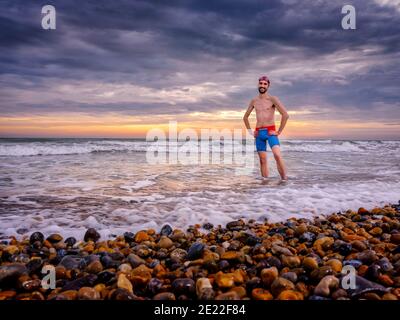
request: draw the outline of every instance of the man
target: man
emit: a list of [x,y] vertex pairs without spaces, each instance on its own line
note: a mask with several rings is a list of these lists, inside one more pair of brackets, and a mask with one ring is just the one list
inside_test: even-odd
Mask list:
[[[259,78],[258,90],[260,95],[252,99],[244,116],[243,119],[249,134],[255,137],[256,148],[260,159],[260,168],[263,179],[268,177],[267,152],[267,141],[274,156],[277,166],[278,171],[283,182],[287,180],[287,173],[284,162],[281,155],[280,144],[278,137],[282,132],[289,117],[285,107],[276,96],[269,95],[267,92],[270,86],[270,80],[266,75]],[[254,108],[256,112],[256,129],[253,134],[250,126],[248,118]],[[275,109],[277,109],[281,115],[281,120],[279,130],[276,132],[275,123]]]

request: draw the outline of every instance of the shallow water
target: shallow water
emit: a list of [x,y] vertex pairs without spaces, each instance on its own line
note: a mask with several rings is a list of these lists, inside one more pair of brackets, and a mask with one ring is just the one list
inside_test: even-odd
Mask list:
[[272,154],[268,151],[270,179],[264,182],[260,178],[257,154],[253,151],[246,163],[248,170],[241,171],[244,163],[188,164],[148,164],[146,153],[149,143],[143,140],[79,139],[0,139],[0,235],[27,234],[35,230],[41,230],[47,234],[56,232],[81,238],[87,227],[96,227],[104,237],[128,231],[135,231],[150,227],[158,230],[164,223],[183,228],[191,224],[207,222],[223,224],[237,218],[277,221],[292,217],[311,217],[317,214],[325,214],[362,207],[371,208],[389,203],[397,203],[400,198],[400,182],[398,178],[400,171],[399,141],[281,140],[282,154],[289,171],[289,181],[281,184]]

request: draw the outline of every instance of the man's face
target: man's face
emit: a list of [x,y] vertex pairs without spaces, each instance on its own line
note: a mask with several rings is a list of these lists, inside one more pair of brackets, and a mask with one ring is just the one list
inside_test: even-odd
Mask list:
[[261,94],[266,92],[269,86],[269,83],[268,82],[264,80],[260,80],[259,82],[258,89],[260,94],[261,92]]

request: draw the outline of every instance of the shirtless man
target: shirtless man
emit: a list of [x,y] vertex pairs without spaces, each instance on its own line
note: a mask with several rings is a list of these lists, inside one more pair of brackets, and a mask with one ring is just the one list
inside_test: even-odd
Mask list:
[[[259,78],[258,90],[260,95],[252,99],[244,116],[243,119],[249,134],[255,137],[256,148],[259,156],[261,174],[263,178],[268,178],[267,151],[266,153],[267,141],[273,153],[277,166],[278,171],[283,181],[287,181],[287,172],[280,151],[280,143],[278,137],[282,132],[289,117],[288,113],[284,106],[276,96],[269,95],[267,91],[270,85],[270,81],[266,75]],[[248,118],[254,108],[256,111],[256,129],[253,134],[250,126]],[[281,123],[278,131],[276,131],[274,117],[275,119],[275,109],[277,109],[281,115]]]

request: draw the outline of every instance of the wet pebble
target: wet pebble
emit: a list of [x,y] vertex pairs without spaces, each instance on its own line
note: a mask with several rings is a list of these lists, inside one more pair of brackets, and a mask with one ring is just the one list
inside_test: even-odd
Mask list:
[[67,269],[75,269],[80,267],[83,260],[81,257],[68,255],[63,258],[62,259],[59,264],[59,265],[63,266]]
[[279,273],[278,269],[275,267],[269,267],[271,268],[266,268],[261,271],[261,280],[265,287],[269,288],[276,278],[278,277]]
[[159,279],[155,278],[151,278],[147,285],[147,290],[153,295],[157,294],[161,289],[163,285],[163,282]]
[[68,246],[71,247],[75,245],[77,241],[74,237],[67,237],[69,238],[65,239],[64,243]]
[[100,298],[100,294],[94,288],[88,287],[83,287],[79,289],[78,294],[78,299],[81,300],[99,300]]
[[294,290],[295,286],[292,282],[284,278],[280,277],[279,277],[275,279],[271,285],[271,291],[275,298],[276,297],[283,291],[286,290]]
[[169,292],[164,292],[156,294],[153,298],[155,300],[176,300],[176,298],[174,294],[175,293]]
[[12,264],[11,264],[0,266],[0,285],[4,285],[10,283],[15,283],[18,278],[22,275],[27,273],[28,271],[25,265],[18,263],[14,263]]
[[281,275],[281,277],[286,279],[292,282],[292,283],[296,283],[298,278],[297,274],[294,272],[286,272]]
[[215,295],[215,291],[214,291],[210,281],[208,278],[198,278],[196,282],[196,290],[197,298],[200,300],[210,300],[214,299]]
[[52,244],[58,243],[59,242],[63,240],[63,237],[61,235],[57,234],[51,234],[50,236],[45,239],[50,242]]
[[314,292],[315,295],[329,297],[332,291],[337,289],[339,285],[339,279],[334,276],[330,275],[328,275],[323,278],[318,284],[315,289]]
[[102,271],[103,271],[103,266],[100,261],[97,260],[92,262],[86,267],[86,271],[90,273],[96,274]]
[[173,231],[171,226],[167,224],[163,226],[160,232],[161,235],[165,236],[169,236],[172,232]]
[[170,249],[174,244],[172,240],[166,236],[161,236],[161,237],[157,245],[158,245],[159,248]]
[[253,299],[258,300],[273,300],[273,296],[272,295],[269,291],[262,288],[256,288],[252,290],[251,295]]
[[121,273],[118,277],[117,284],[118,288],[124,289],[128,291],[129,293],[133,293],[133,288],[132,283],[128,279],[125,274]]
[[125,242],[129,244],[133,242],[134,241],[134,237],[135,237],[134,233],[130,232],[126,232],[123,234]]
[[30,244],[34,244],[36,242],[43,243],[44,239],[44,235],[40,232],[35,232],[33,233],[32,233],[29,240],[30,242]]
[[173,281],[171,285],[172,289],[176,296],[177,295],[182,295],[180,294],[188,295],[192,295],[196,292],[196,288],[194,280],[189,278],[178,278]]
[[179,248],[177,248],[172,251],[170,255],[171,259],[175,260],[176,261],[180,261],[184,260],[184,259],[187,255],[187,251],[183,249]]
[[129,255],[127,259],[129,263],[130,263],[133,268],[137,268],[136,267],[142,264],[146,264],[146,261],[137,255],[132,253]]
[[91,241],[96,242],[100,239],[100,235],[97,231],[97,230],[93,228],[89,228],[86,232],[84,236],[84,241],[86,242]]

